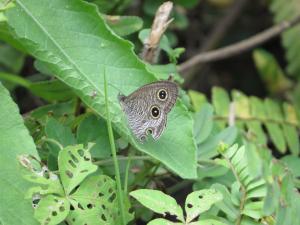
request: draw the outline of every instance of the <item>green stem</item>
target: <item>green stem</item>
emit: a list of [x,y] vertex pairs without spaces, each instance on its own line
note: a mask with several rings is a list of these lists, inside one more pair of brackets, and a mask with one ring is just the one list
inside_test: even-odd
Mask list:
[[129,172],[131,164],[131,161],[132,157],[134,154],[133,150],[131,151],[130,151],[126,166],[125,174],[124,185],[124,193],[127,193],[128,191],[128,180]]
[[[63,145],[62,145],[57,141],[55,139],[47,138],[42,138],[41,141],[43,143],[47,142],[50,143],[54,144],[58,146],[60,150],[64,149]],[[40,142],[37,143],[40,144]]]
[[121,182],[119,168],[119,166],[116,153],[116,149],[115,145],[113,132],[111,123],[109,107],[108,105],[107,86],[106,73],[104,70],[104,84],[105,104],[106,108],[107,124],[108,132],[110,145],[113,158],[115,172],[117,185],[118,197],[119,206],[121,214],[122,224],[125,225],[124,205],[123,204],[123,196]]
[[19,76],[12,74],[4,72],[0,72],[0,79],[13,83],[19,85],[28,89],[30,89],[30,85],[32,84],[31,82]]
[[[118,156],[117,159],[118,161],[139,160],[152,160],[154,159],[149,156],[129,156],[131,157],[123,156]],[[94,164],[99,165],[104,165],[111,164],[113,161],[113,159],[103,159],[105,160],[101,160],[94,162]]]

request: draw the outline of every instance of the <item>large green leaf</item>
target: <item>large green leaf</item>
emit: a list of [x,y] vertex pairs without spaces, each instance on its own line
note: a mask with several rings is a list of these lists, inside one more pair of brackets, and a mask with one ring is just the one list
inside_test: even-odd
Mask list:
[[22,177],[17,160],[17,156],[21,154],[29,154],[37,156],[36,149],[32,139],[25,127],[17,107],[13,102],[9,95],[8,91],[0,84],[0,97],[1,101],[0,108],[0,180],[0,188],[1,192],[0,197],[0,223],[12,225],[16,224],[20,225],[37,224],[37,222],[33,217],[33,211],[29,200],[25,200],[24,197],[25,192],[30,186]]
[[191,117],[183,104],[179,100],[169,115],[167,128],[158,142],[150,141],[145,144],[139,143],[132,135],[127,125],[118,102],[117,95],[121,92],[127,95],[143,85],[157,80],[154,74],[148,72],[145,66],[132,51],[132,45],[113,34],[108,28],[94,6],[85,3],[81,1],[59,0],[15,0],[16,7],[10,10],[6,14],[9,24],[14,30],[19,39],[29,52],[41,61],[47,64],[53,74],[73,88],[83,101],[105,119],[105,113],[103,87],[103,76],[106,71],[109,86],[108,91],[112,122],[115,128],[132,143],[135,147],[157,159],[184,178],[196,178],[196,164],[195,145],[193,137],[193,126]]

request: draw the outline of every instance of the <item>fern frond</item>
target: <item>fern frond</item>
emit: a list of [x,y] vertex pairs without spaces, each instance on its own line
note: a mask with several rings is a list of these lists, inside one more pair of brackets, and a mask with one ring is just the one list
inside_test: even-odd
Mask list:
[[[296,113],[294,106],[288,103],[280,103],[271,99],[262,100],[256,97],[249,97],[239,91],[232,91],[232,99],[230,99],[229,94],[223,89],[216,86],[213,90],[212,102],[215,109],[215,120],[219,121],[221,126],[224,126],[229,120],[229,118],[233,118],[236,124],[246,135],[248,139],[253,141],[262,146],[267,146],[269,137],[278,151],[282,153],[286,153],[287,147],[294,155],[298,155],[300,147],[298,134],[300,129],[300,123]],[[232,102],[235,107],[229,107]]]
[[[254,176],[251,172],[247,158],[244,146],[239,148],[236,144],[221,153],[228,166],[234,175],[236,182],[232,184],[231,189],[231,194],[227,196],[230,196],[231,202],[231,212],[235,212],[234,214],[229,216],[234,220],[236,225],[242,224],[246,221],[250,220],[255,224],[259,224],[259,220],[263,217],[262,211],[263,213],[264,198],[266,195],[266,184],[262,177],[258,176]],[[228,209],[226,210],[219,204],[220,209],[227,213]],[[214,186],[214,188],[220,189],[220,185]],[[224,200],[227,197],[223,196]],[[233,211],[232,208],[236,208]],[[227,204],[228,207],[228,201]]]
[[[296,76],[300,79],[300,38],[299,40],[300,34],[300,24],[288,30],[282,34],[282,41],[283,45],[286,50],[286,56],[288,63],[287,71],[292,75]],[[293,19],[300,15],[300,4],[299,0],[272,0],[270,5],[270,9],[273,13],[275,22],[277,23],[281,22],[285,20]]]

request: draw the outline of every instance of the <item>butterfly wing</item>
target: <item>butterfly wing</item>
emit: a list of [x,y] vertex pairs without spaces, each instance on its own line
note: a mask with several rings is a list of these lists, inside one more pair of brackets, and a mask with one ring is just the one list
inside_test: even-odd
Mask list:
[[161,135],[166,125],[167,119],[167,115],[175,104],[178,94],[178,88],[177,84],[171,81],[159,81],[144,86],[135,91],[128,96],[120,96],[119,99],[121,106],[127,117],[129,126],[132,130],[136,137],[141,140],[145,139],[148,134],[150,133],[154,139],[158,139]]

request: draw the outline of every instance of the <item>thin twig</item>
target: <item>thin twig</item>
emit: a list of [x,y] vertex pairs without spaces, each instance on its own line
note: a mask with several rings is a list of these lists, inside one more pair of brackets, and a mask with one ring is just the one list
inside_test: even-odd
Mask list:
[[185,71],[190,68],[202,63],[206,63],[215,61],[231,57],[252,49],[257,46],[279,35],[283,32],[292,27],[300,23],[300,15],[294,19],[289,21],[284,21],[278,24],[273,26],[270,28],[247,39],[220,49],[215,50],[204,53],[201,53],[191,58],[185,62],[178,66],[178,71],[181,72]]
[[173,3],[169,1],[167,1],[160,6],[157,11],[151,29],[149,36],[145,41],[144,43],[144,47],[141,54],[141,58],[147,62],[151,63],[151,64],[155,62],[156,61],[158,57],[159,47],[158,47],[160,40],[168,26],[172,21],[172,19],[169,20],[169,16],[171,12],[173,7]]

